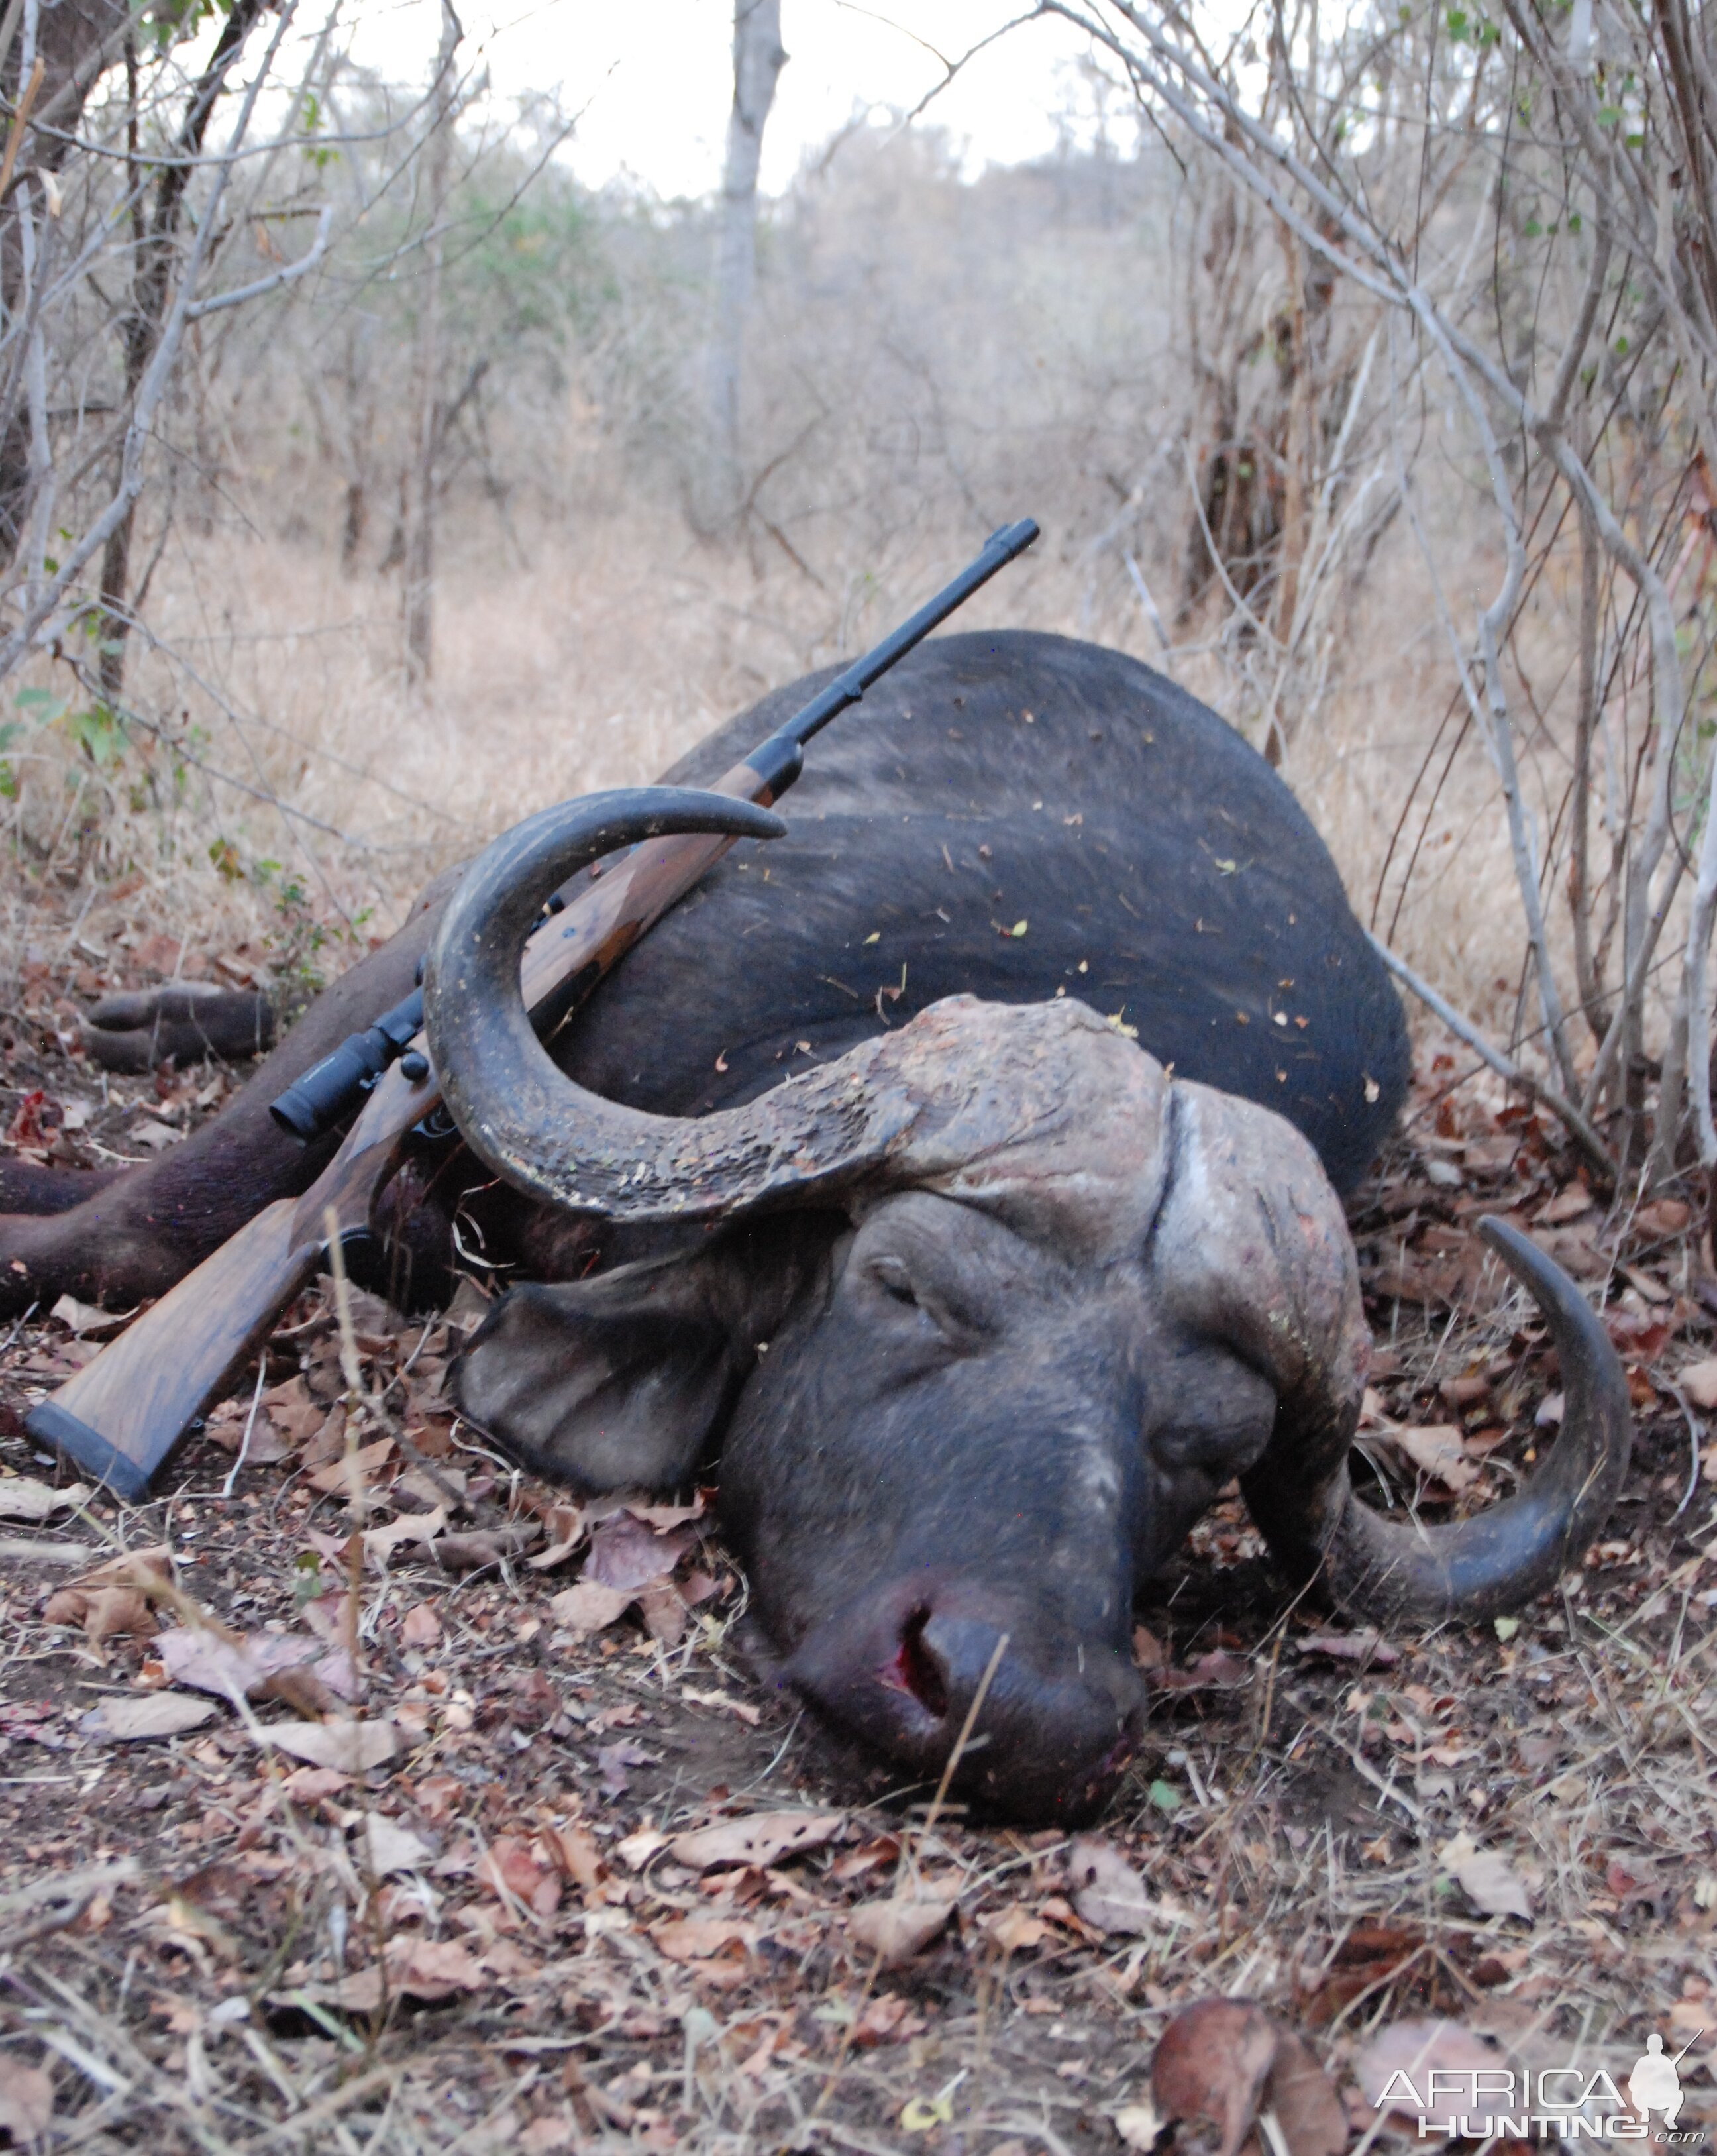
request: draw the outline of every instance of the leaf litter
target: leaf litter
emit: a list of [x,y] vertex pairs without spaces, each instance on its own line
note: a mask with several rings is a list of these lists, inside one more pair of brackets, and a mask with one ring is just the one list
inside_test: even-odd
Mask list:
[[[576,2148],[615,2134],[663,2154],[817,2141],[853,2148],[1143,2150],[1337,2156],[1371,2124],[1392,2061],[1560,2061],[1570,2045],[1624,2076],[1649,2027],[1673,2032],[1691,2113],[1711,2105],[1717,1875],[1709,1646],[1717,1595],[1717,1327],[1688,1214],[1608,1212],[1545,1124],[1475,1087],[1425,1113],[1352,1209],[1376,1353],[1359,1463],[1371,1501],[1448,1518],[1504,1493],[1553,1433],[1560,1379],[1540,1327],[1470,1234],[1479,1210],[1512,1213],[1600,1295],[1639,1411],[1634,1467],[1607,1537],[1560,1594],[1496,1627],[1387,1635],[1272,1599],[1238,1491],[1225,1491],[1140,1609],[1136,1653],[1155,1695],[1140,1753],[1104,1818],[1079,1836],[987,1826],[853,1753],[756,1679],[740,1650],[745,1586],[710,1527],[709,1502],[581,1501],[513,1473],[452,1416],[441,1387],[463,1325],[411,1323],[352,1292],[365,1399],[347,1397],[331,1298],[318,1289],[281,1322],[258,1399],[254,1363],[148,1506],[121,1514],[102,1493],[69,1489],[20,1437],[0,1437],[0,1512],[49,1541],[0,1545],[12,1661],[0,1685],[0,2110],[33,2102],[97,2150],[151,2138],[259,2152],[312,2114],[382,2155],[462,2148]],[[22,1409],[79,1343],[38,1324],[0,1359],[0,1399]],[[103,1541],[72,1570],[28,1553]],[[122,2081],[123,2123],[97,2118]]]

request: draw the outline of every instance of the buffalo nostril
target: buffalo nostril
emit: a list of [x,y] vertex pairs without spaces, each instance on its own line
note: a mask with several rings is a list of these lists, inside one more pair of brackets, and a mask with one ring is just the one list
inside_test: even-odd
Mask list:
[[932,1717],[941,1720],[948,1711],[948,1694],[943,1671],[925,1640],[924,1635],[931,1612],[923,1606],[911,1613],[903,1625],[898,1651],[880,1672],[882,1684],[910,1695]]

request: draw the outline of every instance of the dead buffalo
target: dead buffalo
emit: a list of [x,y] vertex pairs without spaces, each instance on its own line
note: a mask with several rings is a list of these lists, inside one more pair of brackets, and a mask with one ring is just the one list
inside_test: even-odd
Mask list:
[[[428,994],[441,1080],[476,1159],[433,1148],[397,1183],[382,1230],[423,1284],[444,1275],[449,1219],[486,1264],[523,1276],[477,1337],[457,1377],[467,1409],[523,1458],[584,1487],[674,1484],[719,1451],[724,1515],[787,1684],[915,1771],[936,1770],[990,1674],[970,1793],[1020,1819],[1074,1819],[1102,1798],[1137,1739],[1144,1699],[1127,1650],[1131,1596],[1233,1476],[1283,1565],[1364,1611],[1410,1620],[1488,1614],[1541,1589],[1601,1524],[1627,1460],[1626,1386],[1598,1322],[1562,1274],[1505,1229],[1497,1240],[1540,1302],[1559,1348],[1567,1403],[1563,1436],[1520,1495],[1459,1526],[1407,1529],[1356,1500],[1346,1470],[1368,1348],[1338,1191],[1361,1175],[1402,1096],[1407,1057],[1399,1007],[1318,839],[1275,773],[1212,713],[1135,661],[1058,638],[956,635],[924,646],[817,745],[781,840],[735,850],[627,961],[546,1054],[519,1004],[516,950],[545,897],[582,863],[613,798],[533,818],[319,1003],[222,1119],[164,1158],[54,1219],[8,1223],[0,1248],[10,1296],[156,1292],[265,1199],[302,1185],[318,1163],[267,1126],[265,1101],[329,1045],[401,995],[433,934]],[[722,730],[669,776],[683,785],[713,778],[807,694],[802,683]]]

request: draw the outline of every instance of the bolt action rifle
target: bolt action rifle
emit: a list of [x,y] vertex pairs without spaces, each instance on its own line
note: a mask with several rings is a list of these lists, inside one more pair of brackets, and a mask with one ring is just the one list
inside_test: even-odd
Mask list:
[[[279,1122],[306,1139],[357,1116],[335,1157],[302,1197],[274,1200],[26,1419],[27,1428],[127,1500],[141,1498],[182,1435],[269,1336],[280,1314],[328,1261],[331,1213],[341,1240],[369,1235],[374,1202],[399,1165],[406,1142],[442,1105],[423,1035],[421,990],[299,1078],[270,1108]],[[805,745],[1036,537],[1038,525],[1028,519],[1000,529],[958,577],[878,646],[845,670],[705,793],[682,795],[679,812],[661,820],[662,834],[643,840],[537,927],[526,945],[521,973],[525,1000],[541,1032],[553,1029],[740,836],[774,836],[783,828],[767,811],[801,775]]]

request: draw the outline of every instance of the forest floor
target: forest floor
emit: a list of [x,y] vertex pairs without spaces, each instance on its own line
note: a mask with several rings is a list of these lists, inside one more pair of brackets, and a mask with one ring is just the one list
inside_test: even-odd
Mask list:
[[[1656,2030],[1682,2058],[1684,2129],[1717,2112],[1717,1702],[1711,1664],[1717,1591],[1717,1285],[1686,1204],[1605,1209],[1544,1121],[1430,1070],[1404,1133],[1351,1210],[1379,1353],[1361,1444],[1381,1491],[1434,1518],[1481,1507],[1550,1442],[1561,1402],[1540,1326],[1472,1234],[1484,1210],[1528,1224],[1605,1304],[1638,1409],[1632,1471],[1606,1536],[1559,1592],[1493,1624],[1381,1638],[1282,1597],[1237,1495],[1221,1502],[1139,1605],[1136,1648],[1158,1696],[1146,1745],[1098,1826],[1078,1839],[977,1824],[853,1755],[748,1671],[738,1646],[746,1591],[705,1503],[581,1505],[517,1472],[452,1416],[441,1386],[477,1294],[427,1324],[319,1286],[140,1507],[82,1491],[22,1432],[27,1409],[95,1353],[110,1325],[73,1306],[0,1333],[0,2145],[64,2149],[437,2151],[778,2148],[1051,2156],[1171,2145],[1313,2156],[1418,2134],[1415,2117],[1375,2104],[1394,2065],[1576,2066],[1598,2113]],[[12,1149],[73,1164],[147,1156],[220,1104],[224,1074],[101,1082],[61,1041],[77,997],[148,969],[136,952],[98,979],[28,967],[0,1106]],[[1253,1999],[1269,2014],[1184,2017],[1191,2004]]]

